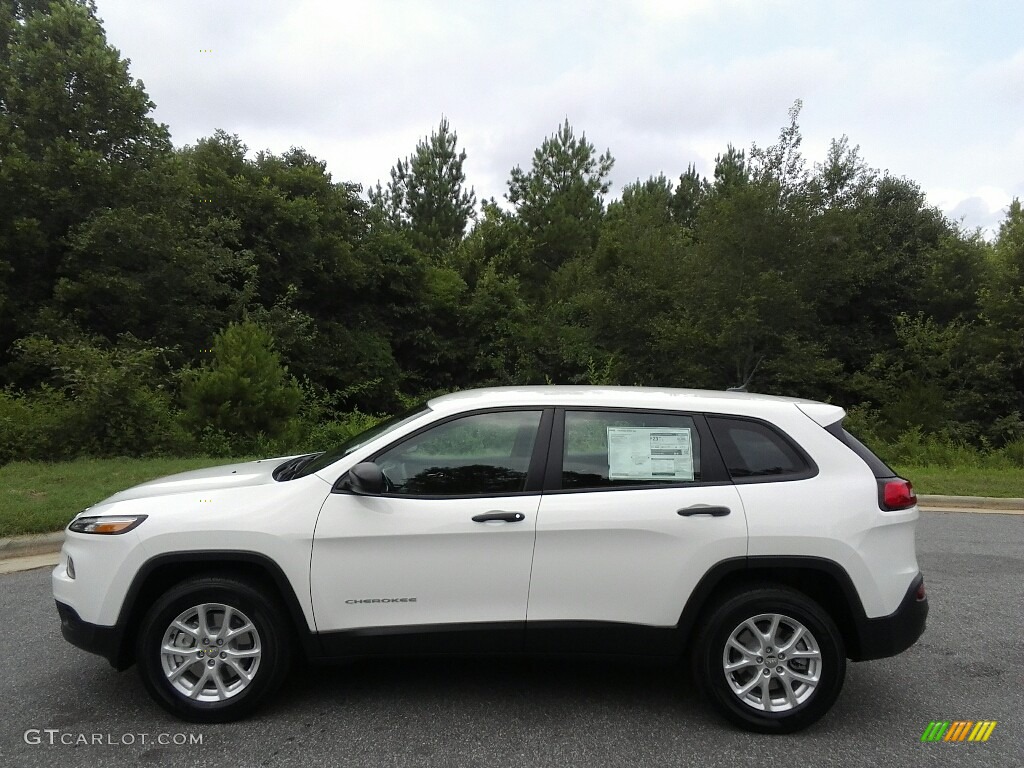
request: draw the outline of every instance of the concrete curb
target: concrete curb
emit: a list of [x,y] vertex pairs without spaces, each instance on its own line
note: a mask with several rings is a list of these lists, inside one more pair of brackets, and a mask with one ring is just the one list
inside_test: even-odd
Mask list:
[[32,556],[59,552],[64,542],[64,531],[50,533],[18,536],[0,539],[0,560],[11,558]]
[[951,509],[955,510],[964,509],[997,511],[1011,511],[1024,512],[1024,499],[1018,498],[999,498],[968,496],[918,495],[918,503],[922,508],[943,509]]

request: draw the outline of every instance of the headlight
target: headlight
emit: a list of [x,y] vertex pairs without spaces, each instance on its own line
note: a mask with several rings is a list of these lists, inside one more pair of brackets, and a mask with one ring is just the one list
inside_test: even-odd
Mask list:
[[69,530],[77,533],[100,534],[120,534],[125,533],[133,529],[146,519],[147,515],[130,515],[126,516],[92,516],[76,518],[69,526]]

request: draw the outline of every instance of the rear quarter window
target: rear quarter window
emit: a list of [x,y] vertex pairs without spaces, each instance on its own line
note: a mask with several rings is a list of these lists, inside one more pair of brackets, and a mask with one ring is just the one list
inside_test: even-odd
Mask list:
[[817,468],[806,454],[790,438],[774,427],[764,422],[753,420],[709,415],[708,422],[731,477],[736,482],[760,482],[778,480],[792,480],[809,478],[817,474]]
[[896,477],[896,473],[881,459],[863,443],[843,427],[842,422],[838,421],[828,426],[827,431],[838,439],[860,457],[869,467],[877,479]]

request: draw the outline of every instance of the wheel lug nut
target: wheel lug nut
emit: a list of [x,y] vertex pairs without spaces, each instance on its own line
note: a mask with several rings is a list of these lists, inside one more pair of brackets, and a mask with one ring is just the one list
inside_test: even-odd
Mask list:
[[768,676],[771,674],[769,669],[764,669],[763,671],[763,675],[767,677]]
[[756,657],[756,662],[759,663],[763,663],[763,657],[759,656]]
[[776,668],[776,672],[779,674],[783,674],[784,670],[785,669],[781,666],[779,666]]
[[204,657],[204,653],[201,651],[200,650],[197,654],[197,658],[201,659]]
[[785,660],[785,654],[783,653],[779,653],[777,657],[781,660]]
[[227,654],[225,652],[221,652],[220,654],[220,658],[222,659],[226,659],[227,658]]
[[208,645],[211,643],[210,642],[209,638],[205,637],[204,637],[202,641],[203,645]]
[[216,642],[218,646],[222,646],[224,642],[223,639],[218,639]]
[[766,653],[771,654],[772,650],[772,648],[771,647],[767,647],[765,650]]
[[216,662],[214,659],[210,659],[208,662],[208,666],[211,667],[215,666]]

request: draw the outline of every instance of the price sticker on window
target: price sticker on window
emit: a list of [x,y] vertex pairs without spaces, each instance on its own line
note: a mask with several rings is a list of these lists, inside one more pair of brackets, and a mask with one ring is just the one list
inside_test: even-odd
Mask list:
[[687,428],[644,427],[607,427],[607,439],[609,463],[609,479],[661,480],[692,481],[694,477],[692,446],[692,430]]

